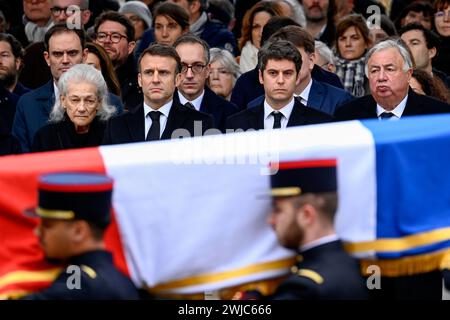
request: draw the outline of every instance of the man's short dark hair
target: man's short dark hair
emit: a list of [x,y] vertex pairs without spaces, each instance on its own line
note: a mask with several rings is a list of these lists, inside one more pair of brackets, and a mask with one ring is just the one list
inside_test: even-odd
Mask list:
[[173,58],[176,62],[177,66],[176,70],[176,74],[180,73],[182,65],[181,64],[181,60],[179,56],[174,47],[168,45],[155,43],[155,44],[150,45],[148,48],[143,51],[139,58],[138,63],[138,68],[140,73],[141,71],[141,61],[145,55],[158,56],[165,57],[169,57]]
[[126,33],[128,42],[134,41],[135,37],[135,29],[131,21],[123,14],[116,12],[112,11],[108,11],[103,13],[95,19],[94,29],[95,35],[98,31],[98,29],[100,25],[106,21],[113,21],[118,23],[122,25],[126,28]]
[[269,60],[288,60],[294,62],[297,73],[298,74],[301,68],[302,64],[302,59],[300,53],[296,47],[290,42],[285,40],[277,40],[269,42],[260,49],[258,53],[258,68],[262,74],[266,67]]
[[304,28],[297,26],[287,26],[282,28],[271,36],[270,41],[283,40],[289,41],[296,47],[302,47],[309,54],[315,53],[315,44],[314,39]]
[[268,39],[276,32],[282,28],[286,26],[290,26],[291,25],[300,27],[300,24],[299,24],[292,19],[288,17],[280,16],[272,16],[268,21],[263,28],[263,29],[260,42],[261,47],[265,44]]
[[169,17],[175,21],[183,30],[190,26],[189,15],[184,8],[174,3],[170,2],[163,2],[158,4],[155,8],[153,12],[153,27],[155,26],[156,16],[165,16]]
[[4,41],[9,43],[11,47],[12,53],[16,59],[18,58],[23,59],[25,52],[21,44],[13,35],[6,33],[0,33],[0,41]]
[[53,26],[46,32],[44,39],[44,46],[46,51],[50,50],[49,49],[49,41],[52,36],[56,34],[64,33],[68,32],[72,32],[76,34],[79,38],[83,50],[85,48],[86,40],[86,35],[83,29],[71,28],[69,28],[65,23],[61,23]]
[[306,204],[311,204],[319,213],[322,217],[330,223],[333,224],[338,207],[338,196],[337,192],[325,192],[323,193],[307,193],[303,195],[294,197],[294,207],[299,208]]
[[409,31],[416,30],[421,31],[425,39],[427,48],[430,49],[434,48],[438,48],[440,44],[440,40],[438,35],[432,31],[429,30],[423,27],[423,25],[418,23],[413,23],[405,26],[399,30],[399,34],[400,36]]
[[182,44],[190,43],[191,44],[198,44],[202,46],[204,51],[204,53],[205,63],[208,64],[210,60],[210,48],[208,44],[202,39],[195,35],[191,33],[188,33],[181,36],[177,39],[173,45],[174,48]]

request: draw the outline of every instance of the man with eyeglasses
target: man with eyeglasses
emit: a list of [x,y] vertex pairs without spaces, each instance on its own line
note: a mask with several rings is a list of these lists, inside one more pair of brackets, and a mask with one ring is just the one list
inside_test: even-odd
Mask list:
[[227,118],[238,111],[237,106],[220,97],[212,91],[209,87],[205,85],[210,73],[210,68],[209,63],[210,59],[209,46],[205,41],[194,35],[189,34],[181,36],[174,44],[174,46],[181,59],[182,67],[180,80],[175,97],[181,104],[186,105],[197,110],[207,113],[213,116],[215,128],[225,132]]
[[174,97],[176,86],[181,80],[181,62],[179,56],[173,47],[161,44],[153,44],[141,54],[138,64],[139,68],[138,79],[139,84],[142,88],[144,101],[136,109],[109,120],[105,133],[103,144],[117,144],[133,142],[153,141],[191,137],[203,134],[212,127],[212,119],[210,115],[195,110],[179,103]]
[[95,42],[103,47],[110,57],[115,69],[118,78],[121,85],[122,99],[127,110],[131,110],[139,105],[142,101],[142,93],[137,82],[137,75],[136,64],[133,53],[136,44],[135,40],[135,32],[134,27],[130,20],[125,15],[115,12],[110,11],[102,14],[96,19],[94,27],[95,37]]
[[[56,97],[59,93],[56,85],[61,75],[68,70],[74,65],[83,63],[87,55],[87,50],[85,47],[86,36],[83,30],[69,28],[64,24],[57,24],[50,29],[46,34],[44,44],[45,46],[44,57],[52,75],[52,79],[42,86],[34,90],[23,95],[18,102],[13,124],[12,133],[19,140],[23,152],[29,152],[35,133],[48,122],[49,116]],[[122,103],[118,97],[110,94],[109,96],[110,102],[121,112],[123,109]]]
[[86,25],[90,19],[91,13],[89,9],[89,0],[52,0],[52,7],[49,9],[51,10],[52,18],[55,23],[59,23],[69,21],[72,25],[79,21],[83,27]]

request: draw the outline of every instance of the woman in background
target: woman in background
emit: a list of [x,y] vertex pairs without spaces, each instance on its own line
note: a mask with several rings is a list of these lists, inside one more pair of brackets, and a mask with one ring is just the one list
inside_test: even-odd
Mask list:
[[208,80],[208,84],[212,91],[213,91],[218,95],[229,101],[231,96],[231,93],[237,79],[241,75],[239,66],[236,62],[234,56],[228,51],[224,49],[216,48],[211,48],[210,51],[210,74]]
[[336,30],[336,73],[339,77],[344,85],[344,89],[356,97],[361,97],[368,93],[368,82],[365,76],[365,54],[368,48],[370,48],[372,43],[366,21],[362,15],[358,14],[353,14],[345,17],[338,22]]
[[260,46],[260,42],[263,28],[269,19],[274,16],[283,16],[283,9],[279,3],[274,1],[260,1],[254,5],[251,9],[247,11],[243,18],[241,36],[239,40],[239,48],[241,52],[239,61],[242,74],[255,68],[257,64],[257,56]]
[[86,43],[86,47],[88,50],[88,55],[85,63],[91,65],[102,73],[106,83],[109,91],[115,95],[120,97],[121,95],[120,84],[109,56],[102,46],[91,42]]

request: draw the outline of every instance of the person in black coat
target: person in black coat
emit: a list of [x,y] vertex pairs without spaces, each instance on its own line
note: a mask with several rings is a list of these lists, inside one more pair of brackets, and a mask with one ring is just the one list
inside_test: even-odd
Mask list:
[[224,133],[227,118],[238,111],[237,106],[214,93],[206,84],[207,80],[210,75],[210,52],[208,44],[203,40],[196,36],[189,34],[179,37],[173,45],[180,57],[182,65],[180,80],[177,90],[174,96],[174,100],[184,105],[188,103],[197,110],[212,115],[214,122],[214,127]]
[[401,40],[385,40],[375,45],[367,54],[366,71],[369,81],[371,94],[357,99],[341,106],[335,113],[336,120],[348,120],[378,118],[381,120],[397,120],[404,116],[419,115],[450,112],[450,105],[425,96],[416,94],[409,86],[413,66],[411,57],[408,50],[405,45]]
[[265,100],[258,105],[240,112],[230,117],[227,122],[227,132],[253,129],[257,130],[262,129],[275,129],[303,125],[329,122],[333,120],[331,116],[322,112],[305,106],[298,99],[294,98],[294,93],[302,64],[301,54],[291,42],[284,40],[276,40],[278,41],[268,43],[261,48],[258,55],[259,78],[264,87],[265,95]]
[[113,183],[112,179],[102,174],[90,173],[62,173],[45,174],[39,178],[38,186],[39,202],[38,208],[26,210],[26,214],[41,217],[37,232],[46,259],[52,262],[59,262],[65,267],[49,288],[24,297],[25,300],[110,300],[139,299],[138,291],[129,278],[114,267],[112,254],[104,250],[104,234],[111,221],[111,200]]
[[278,172],[271,176],[271,192],[273,206],[268,222],[274,230],[280,244],[286,248],[298,251],[298,261],[291,269],[291,274],[282,282],[268,299],[275,300],[297,300],[304,299],[313,300],[368,299],[368,290],[361,274],[358,262],[346,252],[334,229],[334,219],[338,204],[336,160],[318,160],[313,164],[309,161],[291,163],[285,166],[280,162]]
[[31,149],[34,152],[58,150],[76,148],[91,147],[100,145],[103,139],[106,122],[116,111],[115,107],[108,105],[107,100],[108,89],[103,77],[100,72],[90,65],[80,64],[75,66],[62,75],[58,83],[58,89],[60,93],[60,99],[57,100],[50,115],[50,123],[38,130],[34,137]]
[[[246,109],[251,101],[264,94],[264,89],[262,85],[259,81],[258,70],[258,65],[256,68],[247,72],[242,74],[237,80],[233,89],[231,97],[231,101],[241,109]],[[289,17],[280,17],[276,16],[271,18],[264,27],[261,38],[261,47],[269,40],[272,35],[284,27],[289,26],[301,26]],[[336,74],[327,71],[316,65],[315,64],[310,74],[314,80],[325,82],[336,87],[343,89],[343,86],[339,78]]]
[[191,136],[202,135],[207,130],[213,127],[212,116],[178,103],[173,97],[176,85],[180,83],[181,61],[179,56],[173,47],[160,44],[153,44],[143,52],[140,58],[138,80],[144,94],[144,103],[134,110],[110,119],[107,125],[103,142],[105,144],[115,144],[132,142],[151,141]]

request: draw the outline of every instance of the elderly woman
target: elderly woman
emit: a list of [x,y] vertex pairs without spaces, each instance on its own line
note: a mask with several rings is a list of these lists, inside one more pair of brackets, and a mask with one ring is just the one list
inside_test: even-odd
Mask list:
[[368,81],[364,74],[365,62],[365,54],[368,48],[370,48],[372,43],[366,21],[362,15],[356,14],[352,14],[341,19],[337,25],[336,32],[336,51],[337,55],[336,64],[336,73],[339,77],[344,85],[345,90],[357,97],[361,97],[368,93]]
[[216,48],[211,48],[210,51],[210,74],[208,82],[209,87],[218,95],[229,101],[231,96],[231,93],[237,79],[241,75],[239,66],[236,62],[233,55],[228,51],[224,49]]
[[101,144],[107,120],[116,112],[116,108],[108,104],[107,97],[108,89],[101,73],[92,66],[84,64],[79,64],[74,66],[62,75],[58,83],[58,88],[60,96],[55,103],[50,114],[49,124],[41,128],[34,137],[31,150],[35,152],[87,147],[97,146]]

